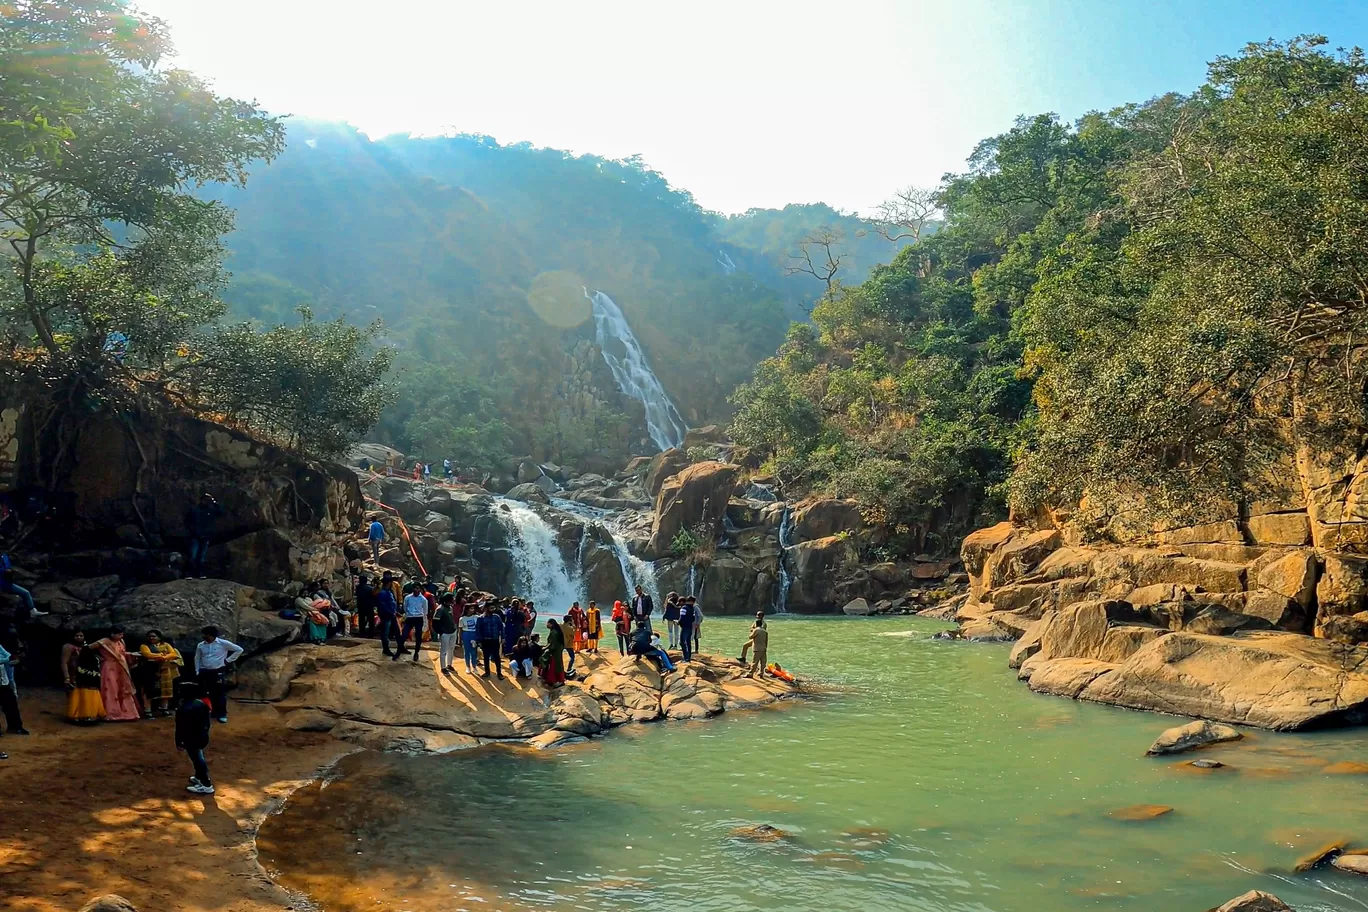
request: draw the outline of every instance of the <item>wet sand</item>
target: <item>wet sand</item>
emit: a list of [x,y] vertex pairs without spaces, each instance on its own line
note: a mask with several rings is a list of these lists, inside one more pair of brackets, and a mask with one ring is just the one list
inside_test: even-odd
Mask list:
[[301,907],[298,899],[269,879],[258,865],[254,840],[259,822],[290,794],[353,748],[322,734],[287,731],[273,706],[232,704],[229,725],[214,724],[208,756],[218,794],[202,797],[185,792],[191,769],[183,753],[174,750],[172,719],[77,728],[61,719],[66,696],[58,691],[23,691],[21,702],[30,737],[4,735],[0,747],[11,759],[0,762],[0,911],[35,912],[75,911],[95,895],[121,893],[143,911],[261,912]]

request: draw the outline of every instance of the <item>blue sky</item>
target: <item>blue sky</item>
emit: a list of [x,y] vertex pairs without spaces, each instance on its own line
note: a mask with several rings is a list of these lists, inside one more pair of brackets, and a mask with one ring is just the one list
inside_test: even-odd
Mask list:
[[818,200],[849,210],[866,212],[901,186],[934,184],[944,172],[958,170],[978,140],[1008,128],[1017,114],[1056,111],[1068,118],[1200,84],[1212,56],[1236,53],[1246,42],[1318,32],[1343,46],[1368,44],[1368,0],[1178,2],[1174,0],[729,0],[481,0],[137,0],[139,7],[170,22],[182,65],[197,71],[223,92],[256,99],[276,112],[349,121],[369,133],[460,131],[616,157],[637,153],[708,207],[726,212]]

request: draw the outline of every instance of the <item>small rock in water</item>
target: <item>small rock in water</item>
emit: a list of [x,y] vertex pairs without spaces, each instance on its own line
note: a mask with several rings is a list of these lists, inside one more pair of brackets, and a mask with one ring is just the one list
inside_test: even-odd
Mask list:
[[759,842],[774,842],[783,840],[788,838],[788,833],[780,829],[767,824],[733,828],[730,835],[734,838],[743,839]]
[[1223,904],[1212,912],[1295,912],[1274,895],[1255,890],[1253,890]]
[[1368,775],[1368,763],[1353,761],[1342,761],[1331,764],[1322,771],[1327,774],[1342,775]]
[[1230,726],[1203,720],[1172,728],[1163,732],[1147,751],[1148,756],[1176,753],[1194,749],[1217,743],[1243,739],[1243,734]]
[[1308,871],[1321,865],[1339,855],[1348,844],[1348,839],[1340,839],[1326,844],[1299,859],[1293,870],[1298,873]]
[[80,908],[80,912],[136,912],[136,907],[127,899],[117,894],[106,894],[93,899]]
[[1187,765],[1194,768],[1207,770],[1223,768],[1225,764],[1219,761],[1207,758],[1203,758],[1190,761]]
[[1113,810],[1109,815],[1112,819],[1124,821],[1147,821],[1172,813],[1173,808],[1169,806],[1152,804],[1140,804]]
[[1354,854],[1342,854],[1332,860],[1333,866],[1340,870],[1361,875],[1368,876],[1368,855]]

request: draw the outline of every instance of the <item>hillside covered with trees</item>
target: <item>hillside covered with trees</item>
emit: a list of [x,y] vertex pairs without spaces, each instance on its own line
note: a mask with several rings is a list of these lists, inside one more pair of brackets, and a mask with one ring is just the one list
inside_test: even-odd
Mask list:
[[1272,495],[1301,444],[1318,438],[1362,439],[1368,224],[1368,69],[1361,51],[1330,52],[1320,37],[1261,44],[1211,64],[1208,82],[1189,95],[1172,94],[1064,123],[1053,114],[1021,118],[1012,130],[979,143],[964,173],[948,177],[938,192],[945,223],[857,286],[837,287],[816,305],[811,325],[794,325],[780,349],[737,391],[734,435],[760,452],[787,485],[859,497],[899,532],[898,547],[950,549],[966,530],[1008,512],[1066,507],[1100,532],[1200,519]]

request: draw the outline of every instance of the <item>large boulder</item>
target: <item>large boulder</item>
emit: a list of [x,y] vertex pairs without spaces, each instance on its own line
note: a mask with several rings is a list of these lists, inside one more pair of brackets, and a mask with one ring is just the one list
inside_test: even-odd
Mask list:
[[697,428],[690,428],[686,433],[683,446],[685,450],[697,446],[726,443],[727,438],[725,429],[717,425],[708,425]]
[[141,640],[149,630],[157,629],[188,658],[201,638],[202,627],[211,625],[218,627],[221,635],[253,654],[282,646],[297,638],[300,622],[282,619],[272,610],[274,603],[268,593],[227,580],[186,580],[140,586],[121,596],[110,609],[111,622],[123,627],[136,640]]
[[972,593],[977,596],[981,594],[984,588],[982,574],[988,560],[992,553],[1012,538],[1018,532],[1018,527],[1010,522],[1004,521],[990,527],[976,530],[964,538],[961,547],[961,560],[970,578]]
[[550,501],[546,490],[541,486],[535,483],[520,483],[509,490],[506,496],[512,499],[530,503],[549,505]]
[[789,610],[814,612],[834,610],[847,601],[851,595],[842,584],[859,566],[858,551],[853,540],[844,536],[835,535],[799,543],[787,551],[787,565],[791,578],[788,606]]
[[652,498],[656,498],[661,488],[667,480],[675,475],[689,465],[688,455],[682,449],[672,448],[659,453],[651,459],[649,466],[645,472],[644,483],[646,493]]
[[1353,615],[1368,609],[1368,558],[1358,557],[1342,554],[1327,554],[1324,558],[1324,569],[1316,588],[1318,611],[1315,622],[1316,635],[1323,635],[1327,621],[1333,617]]
[[720,528],[740,467],[729,463],[703,462],[690,466],[667,480],[660,488],[656,498],[655,516],[646,555],[653,559],[669,556],[674,537],[682,530],[701,530],[706,535],[715,535]]
[[1301,635],[1269,631],[1217,636],[1180,632],[1169,633],[1142,647],[1112,673],[1095,680],[1079,695],[1084,700],[1276,730],[1291,730],[1368,722],[1368,647],[1333,644]]
[[1165,730],[1148,749],[1147,754],[1153,756],[1184,752],[1219,743],[1243,739],[1243,735],[1237,730],[1227,725],[1201,720]]
[[812,497],[794,504],[791,513],[795,541],[811,540],[841,533],[851,533],[862,530],[864,523],[859,502],[826,497]]

